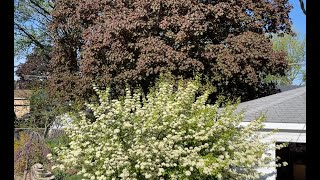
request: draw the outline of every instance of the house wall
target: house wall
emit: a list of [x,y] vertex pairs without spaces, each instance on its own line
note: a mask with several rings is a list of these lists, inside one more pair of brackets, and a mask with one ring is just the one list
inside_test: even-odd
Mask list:
[[[306,143],[306,124],[294,123],[264,123],[265,127],[261,130],[264,131],[278,130],[279,131],[270,136],[262,140],[265,142],[289,142],[302,143]],[[257,170],[267,175],[259,179],[262,180],[276,180],[277,171],[275,167],[271,167],[273,168],[260,168]],[[276,156],[276,150],[267,151],[265,155],[269,154],[271,157],[275,158]],[[245,126],[249,124],[248,122],[244,122],[239,125]],[[267,134],[269,132],[259,132],[263,134]],[[275,147],[275,143],[272,143],[271,146]],[[272,162],[273,166],[276,162]]]
[[17,118],[21,118],[24,115],[30,112],[30,109],[29,100],[28,100],[24,98],[15,98],[14,101],[14,111],[16,114]]
[[[274,141],[279,142],[289,142],[302,143],[306,143],[306,133],[304,132],[298,132],[294,133],[288,132],[279,132],[265,139],[265,141],[274,142]],[[277,171],[276,168],[260,168],[259,171],[270,176],[265,176],[259,179],[262,180],[276,180]],[[266,154],[270,154],[272,158],[275,158],[276,156],[276,152],[277,151],[274,150],[266,152]],[[268,132],[261,132],[262,134],[266,134]],[[271,146],[275,147],[275,144],[271,144]],[[272,163],[275,164],[275,162]]]

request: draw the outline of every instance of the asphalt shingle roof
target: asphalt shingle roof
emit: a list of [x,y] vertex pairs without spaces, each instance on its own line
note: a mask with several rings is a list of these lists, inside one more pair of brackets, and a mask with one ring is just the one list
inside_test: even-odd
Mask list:
[[240,103],[236,112],[238,112],[241,110],[245,110],[245,116],[244,121],[247,122],[254,120],[258,117],[263,113],[266,115],[266,122],[273,123],[306,123],[306,86],[294,89],[272,95],[253,100],[241,103]]
[[277,85],[276,88],[280,89],[280,92],[282,92],[294,89],[299,88],[304,86],[298,85]]

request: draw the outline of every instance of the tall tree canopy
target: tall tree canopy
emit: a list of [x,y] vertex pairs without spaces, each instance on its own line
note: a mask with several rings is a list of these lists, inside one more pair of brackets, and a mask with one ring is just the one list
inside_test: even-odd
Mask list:
[[157,0],[65,0],[57,0],[52,15],[51,31],[54,37],[54,46],[52,59],[53,71],[52,77],[49,79],[52,92],[62,92],[66,99],[88,98],[92,95],[91,85],[94,80],[97,85],[106,86],[109,82],[117,93],[122,90],[123,84],[127,83],[133,86],[140,85],[151,85],[161,72],[170,71],[174,75],[180,75],[186,78],[191,77],[195,73],[200,73],[207,77],[217,88],[217,93],[234,97],[241,96],[243,100],[256,98],[267,94],[274,88],[269,84],[264,84],[263,80],[268,74],[277,75],[284,75],[287,65],[285,58],[285,53],[273,51],[270,38],[266,37],[265,33],[291,33],[291,22],[289,16],[291,6],[287,0],[216,0],[191,0],[181,1],[169,0],[165,1]]

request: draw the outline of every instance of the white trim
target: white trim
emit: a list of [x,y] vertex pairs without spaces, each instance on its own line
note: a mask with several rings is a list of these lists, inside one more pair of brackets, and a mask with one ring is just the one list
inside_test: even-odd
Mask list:
[[[304,123],[305,124],[299,123],[263,123],[264,125],[263,129],[271,129],[288,130],[306,130],[306,124]],[[242,126],[246,126],[250,124],[250,122],[241,122],[240,125]]]
[[[304,143],[306,143],[306,133],[300,133],[278,132],[264,139],[266,141],[284,142]],[[262,134],[266,134],[268,132],[261,132]]]
[[[306,143],[306,131],[305,133],[306,128],[306,124],[290,123],[262,123],[265,125],[262,129],[262,130],[266,129],[270,129],[279,130],[279,132],[277,132],[266,138],[265,140],[269,141],[284,142],[289,142]],[[240,123],[240,126],[245,126],[249,125],[250,122],[244,122]],[[280,130],[296,130],[296,132],[283,132]],[[263,134],[269,133],[267,132],[259,132]]]
[[[290,123],[264,123],[263,122],[264,126],[261,130],[268,129],[278,129],[279,131],[266,137],[261,140],[263,142],[284,142],[291,143],[289,142],[296,143],[306,143],[306,131],[305,133],[306,128],[306,124]],[[268,168],[258,168],[258,171],[262,172],[264,174],[269,174],[272,176],[264,177],[260,178],[259,180],[276,180],[277,171],[275,167],[270,167]],[[270,153],[273,158],[277,155],[275,150],[271,150],[266,153]],[[250,122],[244,122],[240,123],[240,126],[245,126],[249,125]],[[286,130],[291,130],[296,132],[283,132]],[[265,135],[269,132],[258,132],[264,135]],[[272,146],[276,145],[272,143],[271,146]],[[274,163],[276,162],[272,162],[270,163]]]

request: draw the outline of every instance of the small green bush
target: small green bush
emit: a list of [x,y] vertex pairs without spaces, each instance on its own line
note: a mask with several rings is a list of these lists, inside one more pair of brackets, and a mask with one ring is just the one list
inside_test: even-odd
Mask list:
[[55,176],[55,180],[65,180],[65,179],[67,175],[64,171],[59,170],[55,170],[54,172],[53,170],[53,175]]
[[55,170],[54,172],[53,170],[54,177],[55,175],[55,180],[79,180],[83,178],[81,175],[67,173],[67,172],[59,170]]
[[46,139],[46,143],[48,147],[52,150],[54,149],[54,147],[62,146],[66,146],[69,142],[69,140],[67,136],[63,135],[61,136],[60,136],[56,138],[50,138]]

